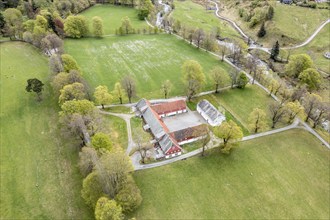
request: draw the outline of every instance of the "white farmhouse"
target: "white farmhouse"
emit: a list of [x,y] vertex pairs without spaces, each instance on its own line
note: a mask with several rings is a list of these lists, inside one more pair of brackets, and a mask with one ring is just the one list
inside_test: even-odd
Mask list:
[[197,110],[200,115],[212,126],[219,126],[222,122],[226,120],[225,116],[218,111],[213,105],[206,100],[204,99],[205,100],[201,100],[197,105]]

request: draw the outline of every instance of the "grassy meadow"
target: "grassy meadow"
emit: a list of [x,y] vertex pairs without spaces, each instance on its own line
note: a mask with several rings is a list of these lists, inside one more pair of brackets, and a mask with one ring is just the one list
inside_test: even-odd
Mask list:
[[286,132],[241,143],[240,146],[234,148],[230,155],[221,154],[217,148],[207,152],[207,156],[203,157],[198,156],[157,168],[135,172],[134,177],[142,193],[143,199],[142,204],[134,214],[137,219],[240,219],[327,219],[330,214],[330,172],[330,154],[328,149],[321,145],[317,139],[310,134],[302,130],[292,130]]
[[151,98],[158,98],[163,97],[160,87],[163,82],[168,79],[172,82],[173,86],[170,96],[183,95],[181,66],[187,60],[193,59],[199,62],[203,68],[207,81],[204,90],[208,90],[213,89],[209,73],[212,68],[219,66],[228,72],[230,68],[229,65],[221,62],[212,55],[208,53],[193,47],[179,39],[173,36],[167,35],[131,35],[127,36],[103,38],[99,40],[95,39],[85,39],[75,40],[69,39],[65,40],[65,50],[75,58],[82,70],[83,77],[90,83],[92,89],[99,85],[104,85],[108,86],[109,90],[113,89],[115,83],[121,80],[125,75],[130,74],[136,80],[137,94],[135,101],[142,97]]
[[81,15],[84,15],[90,22],[91,25],[92,23],[92,19],[94,16],[98,16],[102,18],[103,22],[104,34],[107,35],[111,34],[115,34],[116,29],[117,29],[121,26],[122,20],[126,16],[130,19],[132,27],[135,29],[139,29],[141,30],[144,28],[149,28],[144,20],[139,20],[137,14],[138,13],[136,9],[128,7],[117,6],[109,5],[111,4],[106,4],[102,5],[98,4],[81,13]]
[[[32,46],[21,42],[0,43],[1,57],[1,80],[0,84],[1,96],[1,112],[0,116],[1,142],[0,164],[1,168],[1,199],[0,219],[83,219],[92,218],[93,215],[84,202],[80,195],[82,178],[77,167],[78,149],[69,143],[62,141],[57,127],[58,121],[58,104],[50,90],[48,71],[48,59]],[[44,82],[43,102],[38,103],[34,94],[26,93],[25,88],[27,79],[36,77]]]
[[239,16],[238,9],[246,6],[241,4],[249,4],[249,2],[236,5],[232,2],[234,1],[227,0],[226,6],[224,11],[221,11],[221,14],[233,20],[250,36],[257,41],[265,46],[270,47],[278,40],[281,45],[288,46],[297,44],[301,43],[307,39],[321,24],[329,18],[329,11],[322,9],[314,9],[290,5],[282,4],[277,1],[273,1],[269,2],[274,6],[274,16],[272,21],[267,21],[265,25],[267,33],[265,37],[258,39],[257,34],[260,28],[261,23],[255,27],[251,29],[248,27],[248,23],[243,21]]
[[330,73],[330,60],[324,57],[324,53],[330,51],[330,40],[329,42],[330,36],[330,24],[327,24],[318,34],[310,43],[303,47],[295,49],[291,51],[291,54],[297,54],[306,53],[311,57],[314,62],[315,66],[328,73]]
[[126,149],[128,145],[128,139],[126,122],[122,119],[118,117],[110,115],[104,115],[104,118],[106,122],[109,126],[111,140],[114,146],[119,147],[123,148],[121,149]]

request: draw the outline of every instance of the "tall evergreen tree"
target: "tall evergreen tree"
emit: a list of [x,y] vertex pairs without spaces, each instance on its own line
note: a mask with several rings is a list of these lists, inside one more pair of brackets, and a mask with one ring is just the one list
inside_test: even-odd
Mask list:
[[265,36],[267,32],[266,31],[265,27],[265,23],[263,22],[257,34],[258,37],[261,38]]
[[274,60],[276,60],[276,59],[278,55],[280,50],[279,46],[279,42],[277,40],[271,51],[271,53],[270,58]]

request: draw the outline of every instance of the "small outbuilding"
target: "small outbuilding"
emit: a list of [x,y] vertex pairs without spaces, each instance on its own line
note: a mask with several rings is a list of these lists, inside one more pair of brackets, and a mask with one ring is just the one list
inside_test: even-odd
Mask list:
[[216,109],[211,103],[204,99],[205,100],[201,100],[197,105],[197,110],[200,115],[212,126],[219,126],[222,122],[226,120],[225,116]]

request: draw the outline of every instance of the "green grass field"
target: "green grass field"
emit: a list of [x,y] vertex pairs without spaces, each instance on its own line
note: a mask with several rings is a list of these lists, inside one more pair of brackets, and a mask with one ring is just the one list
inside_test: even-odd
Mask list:
[[248,23],[239,18],[238,8],[244,8],[244,5],[233,6],[233,1],[227,1],[231,4],[231,8],[227,7],[225,11],[220,13],[225,16],[230,18],[236,22],[242,29],[248,33],[253,39],[257,40],[265,46],[270,47],[278,40],[281,45],[295,45],[304,41],[320,26],[322,22],[326,21],[329,17],[329,10],[313,9],[307,8],[282,4],[276,1],[272,1],[271,3],[274,7],[275,11],[272,21],[266,22],[266,29],[267,33],[265,37],[258,39],[257,36],[261,24],[252,29],[248,28]]
[[219,154],[219,149],[214,149],[205,157],[195,157],[158,168],[135,172],[134,177],[142,193],[143,199],[142,205],[133,215],[138,219],[243,219],[328,219],[330,212],[330,172],[330,151],[323,146],[314,137],[302,130],[292,130],[286,132],[246,142],[241,143],[239,147],[234,148],[230,155]]
[[293,54],[297,54],[306,53],[311,56],[313,60],[316,67],[319,68],[328,73],[330,73],[330,60],[324,57],[324,53],[330,51],[330,40],[329,42],[330,36],[330,24],[327,24],[311,42],[305,46],[294,50],[290,53]]
[[226,22],[222,21],[215,16],[215,10],[207,10],[202,6],[189,0],[185,1],[174,1],[175,6],[175,10],[173,11],[171,15],[175,20],[179,20],[182,24],[190,28],[202,28],[204,31],[211,32],[214,27],[220,27],[221,31],[221,36],[224,37],[236,38],[241,36]]
[[[50,91],[48,71],[48,59],[33,47],[27,44],[18,42],[1,43],[1,81],[0,85],[1,95],[1,152],[0,156],[1,176],[1,200],[0,219],[81,219],[92,218],[92,213],[84,203],[80,195],[82,179],[77,166],[78,149],[62,141],[57,128],[59,107],[53,95]],[[42,102],[36,103],[35,95],[25,92],[26,79],[36,77],[44,82],[45,88]]]
[[134,117],[130,119],[132,131],[133,139],[136,143],[137,141],[137,137],[142,137],[141,141],[145,142],[143,143],[148,143],[153,139],[152,135],[148,132],[144,131],[143,126],[143,122],[141,118]]
[[98,16],[102,18],[103,22],[104,34],[107,35],[111,34],[115,34],[115,30],[119,28],[121,26],[122,20],[125,16],[129,17],[130,20],[133,28],[142,30],[144,28],[149,28],[144,20],[139,20],[137,14],[138,13],[136,9],[128,7],[114,6],[112,5],[107,4],[103,5],[96,5],[85,11],[80,14],[83,15],[89,20],[90,24],[92,24],[92,19],[94,16]]
[[111,140],[114,146],[121,147],[122,149],[126,149],[128,145],[128,139],[126,122],[122,119],[118,117],[110,115],[105,115],[104,118],[109,125]]
[[207,79],[207,83],[203,90],[208,90],[213,89],[211,83],[209,73],[212,68],[219,66],[227,71],[231,68],[226,64],[221,62],[216,58],[208,53],[197,49],[182,41],[173,36],[167,35],[132,35],[128,36],[105,38],[101,40],[90,39],[70,40],[72,39],[65,40],[65,50],[75,58],[80,66],[84,77],[90,84],[93,89],[99,85],[107,85],[110,91],[116,82],[121,80],[126,74],[130,74],[135,78],[137,87],[137,95],[136,100],[142,97],[151,98],[158,98],[163,97],[160,87],[163,82],[168,79],[172,82],[173,86],[170,96],[183,95],[181,66],[186,60],[193,59],[198,61],[202,66]]

